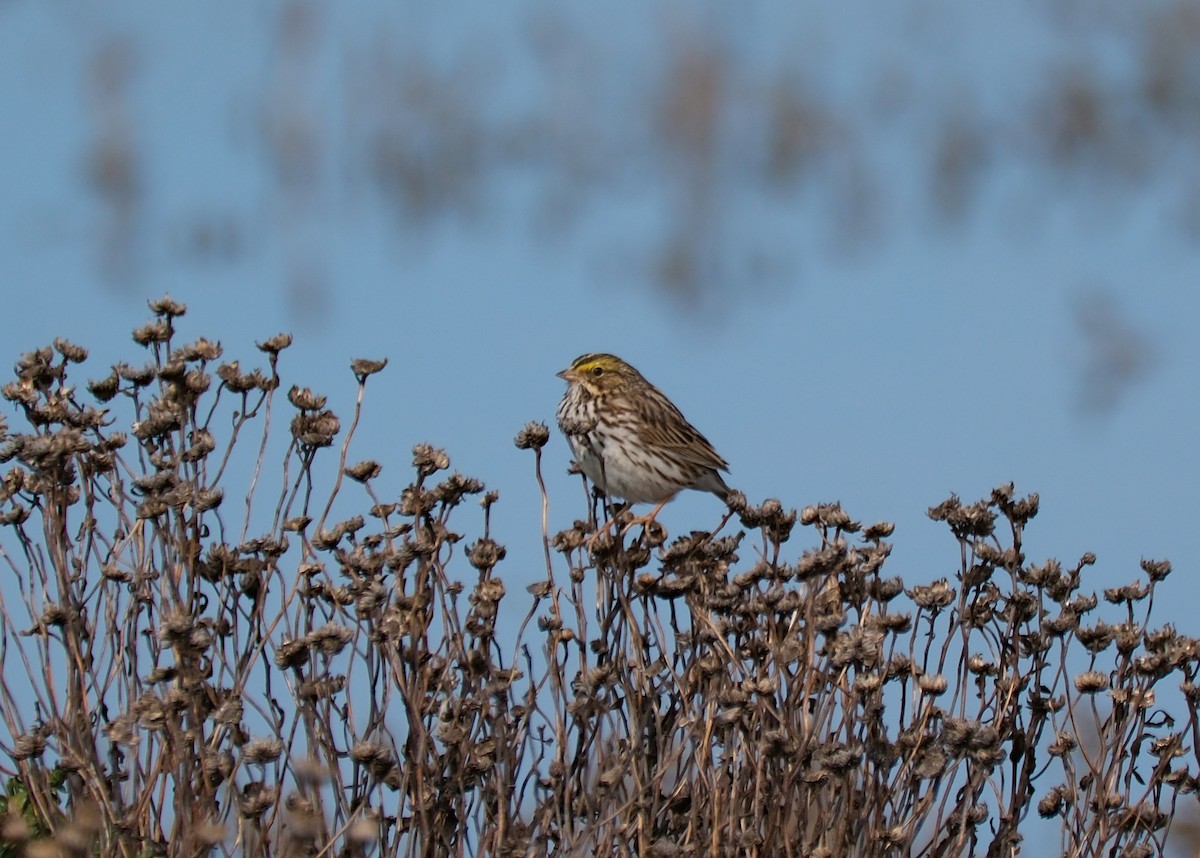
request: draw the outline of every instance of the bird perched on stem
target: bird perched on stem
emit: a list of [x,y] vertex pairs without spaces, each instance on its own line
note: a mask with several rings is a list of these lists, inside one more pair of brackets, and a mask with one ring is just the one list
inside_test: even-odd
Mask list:
[[651,502],[657,505],[640,523],[651,522],[663,506],[684,488],[711,492],[726,501],[730,491],[719,472],[728,470],[728,465],[704,436],[690,424],[675,405],[633,367],[612,354],[584,354],[558,375],[569,384],[557,411],[558,424],[568,439],[580,469],[601,491],[633,503]]

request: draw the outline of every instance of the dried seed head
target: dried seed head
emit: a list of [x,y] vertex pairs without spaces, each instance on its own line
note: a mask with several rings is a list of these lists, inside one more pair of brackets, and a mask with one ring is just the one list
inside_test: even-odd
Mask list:
[[173,666],[160,666],[152,669],[146,676],[145,680],[147,684],[154,684],[174,680],[178,675],[178,669]]
[[228,780],[234,768],[234,761],[232,753],[227,749],[218,753],[211,751],[205,754],[202,765],[206,779],[210,786],[216,787]]
[[909,595],[919,607],[936,612],[950,605],[956,597],[956,591],[949,587],[947,579],[936,580],[932,585],[926,586],[921,585],[915,586],[909,591]]
[[1104,651],[1112,642],[1115,636],[1115,629],[1104,622],[1099,622],[1095,625],[1090,627],[1081,627],[1076,630],[1076,637],[1087,650],[1094,655]]
[[296,778],[299,784],[305,786],[317,786],[330,781],[330,770],[326,763],[313,757],[305,757],[291,762],[291,772]]
[[[1141,803],[1119,817],[1119,826],[1124,830],[1141,835],[1148,831],[1157,831],[1166,825],[1170,818],[1147,803]],[[1153,858],[1159,854],[1158,849],[1148,844],[1142,843],[1135,843],[1127,846],[1120,852],[1121,858]]]
[[903,592],[904,587],[903,580],[899,577],[885,579],[873,578],[867,582],[867,591],[872,598],[882,602],[890,601]]
[[345,470],[346,475],[352,479],[360,483],[365,483],[381,474],[382,466],[374,460],[365,460],[356,464],[347,467]]
[[1145,637],[1146,649],[1152,653],[1162,652],[1181,641],[1175,627],[1169,624],[1161,628],[1147,633]]
[[909,832],[909,826],[902,824],[897,824],[875,834],[873,838],[876,842],[880,843],[885,850],[891,851],[900,848],[909,842],[911,836]]
[[956,495],[951,495],[951,497],[939,505],[928,510],[929,517],[934,520],[947,522],[957,538],[964,540],[990,536],[994,530],[996,514],[984,501],[964,507]]
[[132,337],[137,344],[144,346],[168,342],[171,332],[171,327],[167,319],[159,319],[136,328],[132,333]]
[[4,385],[2,389],[4,398],[10,401],[22,404],[27,407],[34,407],[39,401],[37,393],[29,383],[9,383]]
[[995,663],[989,661],[982,655],[977,653],[971,655],[968,659],[967,666],[969,671],[978,676],[997,675],[998,669]]
[[479,540],[469,547],[467,554],[468,560],[474,568],[483,571],[492,570],[506,555],[506,548],[488,537]]
[[1032,493],[1026,497],[1015,502],[1005,508],[1005,513],[1015,525],[1023,525],[1036,516],[1039,510],[1040,498],[1037,493]]
[[945,521],[951,513],[961,508],[961,500],[953,493],[949,498],[937,506],[929,508],[927,512],[928,517],[935,521]]
[[1066,803],[1066,798],[1069,794],[1065,785],[1058,785],[1053,788],[1039,801],[1037,806],[1039,815],[1044,818],[1048,818],[1059,815],[1062,811]]
[[183,379],[183,384],[189,401],[194,401],[194,399],[208,390],[211,384],[211,376],[207,373],[198,369],[194,369],[187,372]]
[[862,539],[875,541],[881,539],[889,537],[894,533],[895,525],[891,522],[880,522],[869,526],[863,531]]
[[1164,580],[1170,573],[1172,569],[1170,561],[1164,560],[1154,561],[1156,560],[1141,560],[1141,568],[1145,571],[1152,582],[1156,582]]
[[1145,710],[1153,707],[1156,700],[1156,694],[1152,688],[1114,688],[1110,694],[1115,703],[1131,705],[1136,710]]
[[179,348],[176,353],[179,358],[188,362],[207,362],[219,359],[223,353],[220,343],[215,343],[203,338],[194,341]]
[[[478,479],[454,473],[437,485],[433,490],[432,495],[435,500],[450,506],[458,505],[465,496],[482,493],[485,487],[483,483]],[[485,507],[489,506],[498,499],[498,493],[489,492],[481,502]]]
[[83,363],[88,358],[88,353],[86,349],[77,345],[73,344],[62,338],[56,338],[53,345],[55,350],[63,357],[65,362],[78,363]]
[[1061,563],[1052,559],[1043,564],[1033,564],[1018,570],[1018,580],[1029,586],[1038,587],[1047,587],[1055,585],[1062,577]]
[[291,333],[281,333],[272,337],[261,343],[256,343],[257,348],[262,351],[273,355],[277,354],[291,345],[293,341]]
[[1017,590],[1010,595],[999,615],[1013,625],[1022,625],[1036,617],[1040,608],[1037,597],[1031,592],[1024,590]]
[[235,725],[240,723],[244,712],[242,698],[236,695],[230,695],[212,713],[213,720],[217,723],[228,725]]
[[187,312],[187,308],[186,304],[174,301],[169,295],[165,295],[161,298],[148,301],[148,306],[154,314],[165,319],[169,319],[182,316]]
[[193,831],[194,836],[200,846],[205,847],[205,851],[214,849],[224,842],[227,836],[227,832],[224,826],[219,823],[213,822],[205,823],[197,822]]
[[853,686],[853,691],[860,696],[866,696],[877,692],[882,686],[882,679],[877,673],[863,673],[856,676]]
[[350,628],[331,622],[309,633],[306,637],[309,643],[327,656],[335,655],[347,646],[353,638],[353,632]]
[[19,762],[39,757],[43,754],[46,748],[46,738],[42,731],[36,730],[16,737],[11,755],[14,760]]
[[541,450],[548,442],[550,433],[547,424],[540,422],[530,422],[517,433],[514,442],[517,448]]
[[277,648],[275,655],[275,664],[281,668],[295,668],[307,661],[310,649],[310,645],[306,638],[283,640]]
[[298,696],[307,701],[325,700],[342,691],[346,684],[346,676],[339,675],[313,680],[307,680],[300,683],[298,687]]
[[143,387],[149,384],[155,378],[155,370],[152,364],[139,368],[132,367],[127,364],[121,363],[113,367],[114,372],[122,379],[131,383],[136,387]]
[[1080,615],[1086,614],[1096,608],[1098,601],[1096,596],[1093,594],[1088,596],[1078,596],[1070,600],[1064,604],[1064,610],[1068,610]]
[[468,598],[476,615],[490,619],[494,618],[498,612],[498,606],[506,592],[505,586],[502,580],[498,578],[489,578],[479,582]]
[[1129,656],[1138,648],[1142,641],[1142,628],[1134,623],[1123,622],[1114,627],[1114,637],[1118,651],[1125,656]]
[[182,360],[171,360],[158,368],[157,375],[160,380],[168,382],[179,382],[184,378],[187,372],[187,368]]
[[1144,583],[1136,581],[1130,584],[1117,587],[1109,587],[1104,590],[1105,600],[1112,604],[1131,603],[1142,601],[1151,593],[1150,587]]
[[945,753],[936,745],[927,745],[922,747],[917,756],[914,768],[914,772],[919,778],[926,779],[937,777],[944,771],[947,761]]
[[963,624],[969,628],[981,628],[989,624],[995,615],[995,599],[987,596],[970,600],[963,615]]
[[981,727],[980,722],[965,718],[947,717],[944,722],[941,738],[943,743],[948,751],[955,756],[963,756],[974,744],[974,739]]
[[423,443],[413,446],[413,466],[421,477],[428,476],[438,471],[448,469],[451,461],[445,451]]
[[948,684],[946,678],[940,674],[934,675],[927,674],[918,678],[918,687],[923,694],[930,696],[938,696],[942,694],[947,690]]
[[236,393],[246,393],[258,387],[258,379],[252,374],[244,374],[240,372],[238,360],[228,363],[223,363],[217,369],[217,375],[228,389]]
[[1047,749],[1052,756],[1062,757],[1067,755],[1074,751],[1078,744],[1074,735],[1061,730],[1057,735],[1056,739]]
[[274,762],[282,755],[283,745],[281,740],[276,737],[254,739],[243,746],[243,758],[245,762],[253,764],[263,764]]
[[841,539],[836,539],[819,549],[804,552],[796,566],[796,577],[801,581],[820,576],[827,576],[836,577],[849,563],[845,541]]
[[334,413],[327,410],[317,412],[303,411],[295,416],[291,422],[290,429],[293,436],[302,447],[314,449],[331,446],[334,438],[340,430],[340,422]]
[[831,663],[838,668],[852,664],[864,666],[874,665],[880,658],[884,636],[883,632],[857,625],[834,639],[831,654]]
[[312,521],[311,517],[307,516],[298,516],[283,522],[282,530],[299,533],[304,531]]
[[398,508],[401,516],[418,517],[426,514],[434,508],[436,500],[432,492],[420,489],[411,484],[402,491]]
[[381,371],[385,368],[388,362],[387,358],[380,360],[374,360],[359,358],[352,361],[351,368],[356,378],[360,383],[364,382],[366,378]]
[[278,794],[276,787],[270,787],[260,781],[252,781],[244,786],[239,797],[239,810],[246,818],[259,819],[275,804]]
[[327,397],[315,394],[308,388],[303,388],[293,385],[288,391],[288,399],[295,407],[304,411],[318,411],[324,408],[327,402]]
[[354,762],[365,768],[378,780],[384,780],[396,766],[395,754],[390,746],[381,741],[361,741],[356,743],[350,748],[349,755]]
[[551,548],[563,554],[569,554],[583,546],[588,534],[586,522],[576,521],[572,528],[558,532],[551,540]]
[[189,640],[196,621],[192,615],[183,609],[167,614],[162,617],[158,633],[159,640],[168,646],[176,646],[185,645]]
[[345,839],[353,852],[370,851],[365,849],[380,840],[380,823],[377,814],[367,811],[363,815],[355,819],[345,827]]
[[907,613],[886,613],[877,616],[876,622],[880,628],[885,630],[894,634],[905,634],[911,627],[911,615]]
[[819,747],[813,752],[812,763],[815,770],[827,772],[836,776],[842,775],[857,767],[862,758],[862,752],[861,748],[848,747],[839,742],[833,741]]
[[112,399],[120,388],[121,380],[115,370],[96,382],[88,382],[88,389],[98,402],[107,402]]
[[1074,683],[1076,690],[1083,694],[1093,694],[1107,690],[1109,686],[1109,680],[1106,674],[1096,671],[1088,671],[1081,674],[1076,677]]

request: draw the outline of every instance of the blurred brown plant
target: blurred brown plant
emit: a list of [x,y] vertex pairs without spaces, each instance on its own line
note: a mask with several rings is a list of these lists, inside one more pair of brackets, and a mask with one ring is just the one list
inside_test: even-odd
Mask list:
[[1113,410],[1129,390],[1145,379],[1156,363],[1158,356],[1151,339],[1129,316],[1110,289],[1092,287],[1077,294],[1072,305],[1083,351],[1078,392],[1079,407],[1086,412],[1095,413]]
[[[1118,220],[1140,193],[1186,231],[1200,222],[1200,182],[1190,158],[1200,132],[1196,108],[1200,103],[1200,12],[1194,0],[1130,7],[1121,15],[1095,15],[1072,3],[1028,10],[1027,31],[1046,36],[1051,47],[1027,60],[1023,51],[1002,57],[1007,73],[983,78],[966,62],[928,74],[920,48],[867,57],[862,88],[846,89],[804,50],[767,54],[741,48],[765,36],[712,25],[701,9],[642,20],[650,49],[640,53],[589,18],[540,9],[530,14],[526,39],[476,43],[469,28],[442,53],[383,14],[365,40],[319,4],[289,0],[263,26],[263,77],[228,98],[235,116],[248,103],[258,110],[250,125],[262,155],[265,200],[221,197],[184,201],[168,219],[144,217],[157,189],[149,187],[147,119],[132,108],[150,67],[136,58],[153,53],[131,33],[99,41],[87,69],[92,131],[86,146],[86,175],[100,210],[100,267],[111,283],[126,283],[141,253],[154,249],[156,223],[175,220],[165,238],[186,261],[238,259],[278,235],[295,304],[313,311],[333,304],[325,272],[330,217],[345,218],[345,201],[378,203],[406,233],[446,217],[472,219],[495,205],[509,211],[511,184],[500,177],[530,181],[533,224],[558,230],[617,189],[634,188],[636,203],[662,207],[662,227],[619,237],[621,253],[602,256],[635,260],[632,280],[656,286],[683,307],[705,307],[782,272],[790,285],[812,247],[866,253],[926,204],[944,226],[965,221],[988,196],[989,178],[1003,173],[1006,190],[1024,175],[1029,210],[1065,200],[1064,187],[1084,193],[1083,215],[1096,214],[1096,196],[1111,190],[1109,215]],[[911,12],[906,20],[915,45],[948,23],[944,16]],[[772,234],[746,215],[763,207],[800,226]],[[276,230],[253,229],[244,213],[263,207],[277,217]],[[815,22],[814,41],[837,22]],[[220,192],[245,194],[242,183]]]

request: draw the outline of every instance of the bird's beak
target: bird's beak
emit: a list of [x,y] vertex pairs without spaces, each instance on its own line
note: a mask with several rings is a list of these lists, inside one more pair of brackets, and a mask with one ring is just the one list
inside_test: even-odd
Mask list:
[[570,383],[579,381],[579,375],[571,370],[567,369],[557,373],[557,377]]

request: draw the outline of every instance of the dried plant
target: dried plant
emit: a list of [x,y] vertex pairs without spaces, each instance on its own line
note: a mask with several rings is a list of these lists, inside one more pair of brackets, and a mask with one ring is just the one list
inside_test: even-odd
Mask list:
[[[957,539],[962,559],[954,581],[908,582],[885,573],[892,526],[858,524],[837,503],[790,511],[773,499],[754,507],[736,492],[717,527],[668,540],[660,526],[622,533],[623,512],[594,502],[587,520],[551,535],[541,458],[549,430],[534,422],[517,434],[516,445],[532,451],[542,496],[545,574],[519,609],[509,608],[489,513],[497,498],[476,479],[449,472],[448,455],[425,444],[414,449],[414,479],[395,500],[376,497],[377,462],[348,462],[368,380],[385,362],[353,361],[359,399],[346,432],[321,395],[292,385],[285,445],[276,443],[284,334],[259,344],[266,367],[245,371],[210,340],[176,344],[181,305],[163,298],[133,337],[149,354],[144,366],[120,365],[87,387],[95,406],[69,382],[87,352],[64,341],[22,357],[2,394],[16,409],[22,432],[1,425],[0,555],[9,577],[0,590],[2,773],[9,783],[0,847],[10,853],[353,855],[1015,855],[1032,812],[1059,822],[1063,854],[1161,855],[1179,795],[1195,790],[1197,642],[1149,623],[1153,597],[1171,566],[1147,560],[1144,579],[1103,593],[1113,615],[1103,620],[1083,580],[1091,555],[1070,566],[1026,559],[1023,535],[1039,504],[1004,485],[974,505],[952,498],[930,511]],[[480,532],[469,540],[451,515],[469,497],[482,502]],[[358,503],[362,511],[334,521],[333,509]],[[619,521],[591,540],[601,514]],[[798,524],[807,550],[790,549]]]

